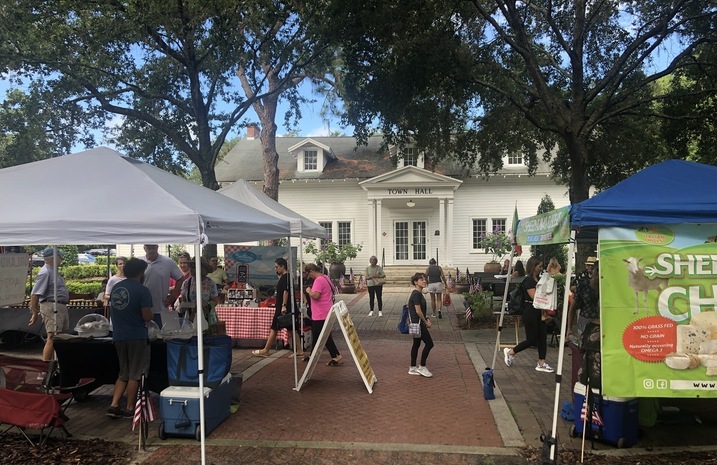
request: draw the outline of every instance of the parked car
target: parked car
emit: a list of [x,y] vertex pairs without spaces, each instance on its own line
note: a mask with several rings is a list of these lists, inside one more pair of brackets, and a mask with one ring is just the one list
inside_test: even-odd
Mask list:
[[41,252],[39,252],[32,255],[32,266],[35,267],[40,267],[44,266],[45,262]]
[[92,254],[86,253],[79,253],[77,254],[78,264],[83,265],[91,265],[96,264],[96,260],[95,258]]
[[[95,249],[90,249],[85,251],[84,253],[92,255],[96,257],[97,256],[106,256],[107,254],[107,249],[105,248],[97,248]],[[116,253],[116,249],[112,248],[110,250],[110,255],[115,256],[117,252]]]

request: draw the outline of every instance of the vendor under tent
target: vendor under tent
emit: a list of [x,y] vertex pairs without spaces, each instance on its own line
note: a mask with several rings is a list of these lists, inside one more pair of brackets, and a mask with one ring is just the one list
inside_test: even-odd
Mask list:
[[[136,244],[169,243],[194,244],[195,256],[200,256],[200,244],[254,241],[287,237],[291,231],[289,222],[267,214],[133,158],[125,157],[112,149],[101,147],[82,152],[8,168],[0,170],[0,194],[7,201],[0,204],[0,215],[3,219],[3,226],[0,230],[0,244],[27,245],[45,244],[130,243]],[[201,463],[206,464],[205,448],[204,398],[200,395]],[[204,368],[201,322],[197,326],[200,373]],[[111,173],[107,176],[85,177],[81,186],[71,182],[78,173]],[[196,276],[201,275],[200,261],[196,260]],[[200,280],[197,280],[197,296],[201,296]],[[203,378],[199,377],[200,391],[204,389]],[[201,309],[202,303],[198,297],[197,310]]]
[[[647,168],[590,199],[570,207],[569,215],[560,216],[553,212],[522,219],[518,227],[518,244],[536,245],[569,242],[567,275],[571,274],[575,241],[598,242],[598,257],[600,261],[600,315],[603,395],[619,397],[717,397],[717,391],[709,386],[717,380],[713,360],[717,355],[711,347],[717,343],[717,334],[713,320],[717,320],[717,293],[712,285],[717,272],[713,258],[717,253],[717,194],[710,187],[717,177],[717,167],[678,160],[669,160]],[[552,432],[546,443],[550,448],[550,459],[555,460],[557,423],[564,344],[559,344]],[[562,317],[560,341],[565,341],[567,318]],[[567,315],[569,286],[565,287],[563,315]],[[571,229],[570,240],[557,231],[566,231],[568,221]]]
[[[303,249],[301,245],[304,237],[311,238],[328,238],[325,228],[288,208],[251,186],[244,179],[239,179],[230,185],[217,191],[228,197],[257,209],[280,219],[288,221],[291,226],[291,232],[290,237],[299,237],[299,263],[303,263]],[[292,253],[287,253],[288,264],[290,295],[294,296],[295,292],[293,288],[294,280],[293,266],[291,260]],[[295,389],[298,389],[298,361],[296,355],[296,344],[293,344],[294,360]],[[303,273],[299,273],[299,289],[303,289]],[[292,335],[296,334],[296,320],[292,318]],[[292,314],[296,314],[295,299],[291,298]],[[305,315],[305,306],[302,304],[301,312],[302,322]],[[304,293],[301,292],[303,303]],[[287,241],[290,247],[291,240]]]

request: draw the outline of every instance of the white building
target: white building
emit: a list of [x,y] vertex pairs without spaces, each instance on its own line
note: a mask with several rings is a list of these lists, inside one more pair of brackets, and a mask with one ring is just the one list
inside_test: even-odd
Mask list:
[[[364,248],[356,259],[345,265],[362,271],[371,255],[375,255],[388,266],[405,265],[425,267],[430,258],[436,258],[445,269],[457,268],[481,271],[484,264],[492,258],[479,247],[480,234],[499,228],[510,231],[516,204],[520,218],[535,214],[542,198],[548,194],[557,208],[569,204],[567,188],[552,181],[546,166],[541,166],[534,177],[529,177],[521,155],[506,157],[504,169],[487,180],[475,173],[468,173],[452,163],[440,163],[434,167],[426,166],[423,156],[410,148],[399,155],[395,148],[387,153],[379,153],[381,137],[371,137],[366,146],[356,148],[355,139],[350,137],[283,137],[275,140],[279,159],[279,202],[306,217],[326,227],[335,242],[361,244]],[[223,187],[240,178],[252,182],[261,190],[263,183],[262,151],[257,128],[249,127],[248,138],[239,142],[216,167],[217,180]]]

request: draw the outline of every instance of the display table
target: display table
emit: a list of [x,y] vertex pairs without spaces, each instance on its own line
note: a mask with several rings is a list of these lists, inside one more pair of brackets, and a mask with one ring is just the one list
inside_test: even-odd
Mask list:
[[[269,334],[275,310],[273,307],[239,307],[217,306],[216,311],[218,319],[226,323],[226,334],[231,337],[235,345],[243,347],[256,347],[263,348]],[[285,329],[281,329],[277,335],[277,341],[283,341],[284,345],[288,344],[289,338],[289,332]]]
[[[89,387],[88,392],[102,385],[115,383],[119,372],[119,361],[111,338],[79,338],[65,340],[57,339],[53,342],[60,369],[60,386],[73,386],[77,384],[80,378],[95,378],[95,383]],[[147,387],[154,392],[159,393],[165,388],[169,386],[167,371],[167,361],[166,342],[158,340],[151,343],[151,354],[149,372],[146,377]]]
[[[19,331],[36,335],[45,334],[44,328],[40,318],[31,326],[28,325],[31,315],[31,311],[25,307],[0,307],[0,334],[6,331]],[[79,320],[84,316],[91,313],[96,313],[97,307],[82,307],[80,308],[68,306],[69,320],[69,325],[71,332]]]

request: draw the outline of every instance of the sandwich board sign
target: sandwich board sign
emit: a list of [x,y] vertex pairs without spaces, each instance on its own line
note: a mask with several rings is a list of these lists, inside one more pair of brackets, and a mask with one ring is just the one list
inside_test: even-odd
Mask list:
[[345,302],[342,300],[334,304],[328,314],[321,332],[317,340],[314,344],[314,348],[306,369],[299,382],[296,389],[298,392],[311,377],[334,325],[334,323],[338,323],[343,335],[354,363],[369,393],[373,393],[373,386],[377,380],[376,376],[370,363],[368,356],[363,348]]

